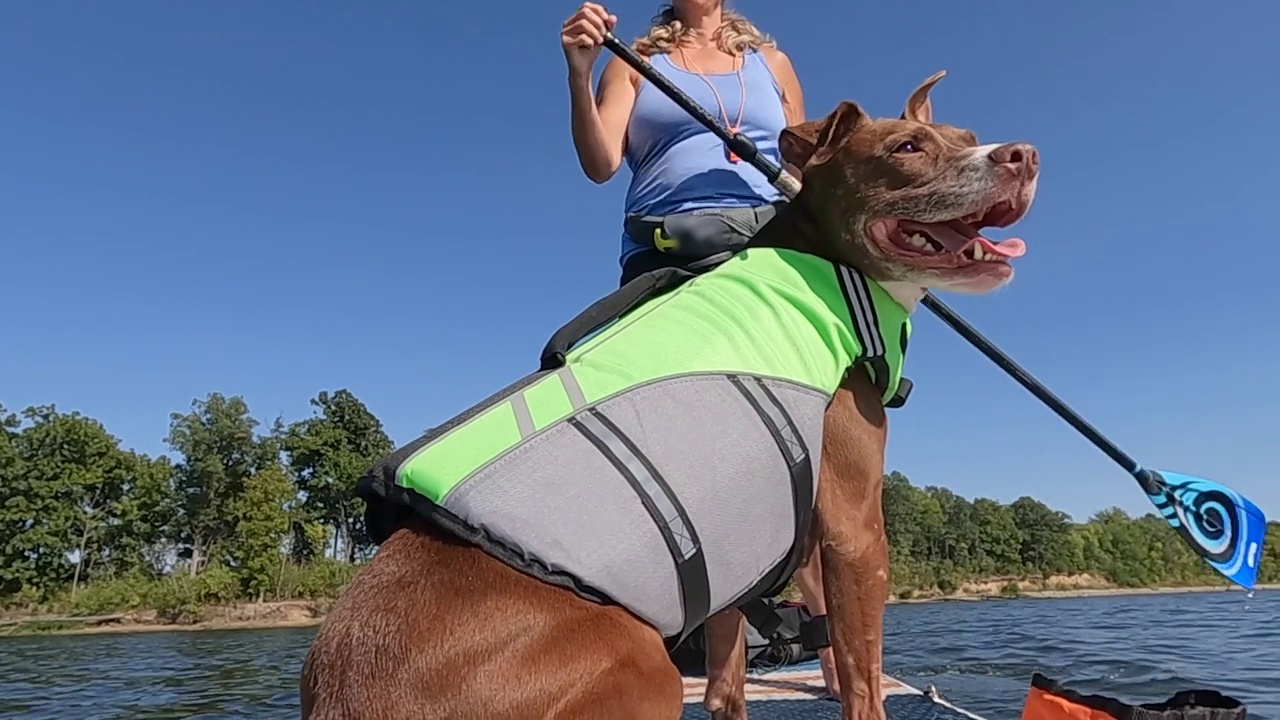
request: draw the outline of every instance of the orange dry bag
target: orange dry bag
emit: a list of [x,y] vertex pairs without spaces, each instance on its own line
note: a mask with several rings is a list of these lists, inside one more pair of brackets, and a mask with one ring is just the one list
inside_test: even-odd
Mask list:
[[1068,689],[1038,673],[1034,673],[1020,720],[1246,720],[1247,708],[1240,701],[1211,690],[1190,690],[1178,692],[1164,702],[1139,705],[1127,704],[1113,698],[1100,695],[1085,695]]

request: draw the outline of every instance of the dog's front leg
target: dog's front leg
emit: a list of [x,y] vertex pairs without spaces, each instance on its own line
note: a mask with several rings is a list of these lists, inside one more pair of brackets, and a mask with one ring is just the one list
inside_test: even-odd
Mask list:
[[745,619],[742,613],[735,608],[729,607],[711,616],[704,624],[706,644],[707,689],[704,698],[704,707],[713,720],[747,720],[744,686],[746,669],[745,648]]
[[823,451],[817,497],[817,521],[814,528],[820,548],[829,626],[845,720],[885,720],[881,682],[884,608],[888,598],[888,551],[881,504],[886,427],[884,412],[876,391],[862,373],[855,372],[835,397],[825,417]]

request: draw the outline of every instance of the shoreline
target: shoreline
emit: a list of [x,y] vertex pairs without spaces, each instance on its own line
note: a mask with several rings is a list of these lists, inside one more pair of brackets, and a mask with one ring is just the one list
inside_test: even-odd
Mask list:
[[[898,598],[891,598],[888,604],[905,604],[955,602],[973,602],[999,600],[1023,600],[1062,599],[1151,595],[1167,595],[1236,592],[1243,593],[1247,591],[1235,586],[1217,585],[1207,586],[1172,586],[1127,588],[1123,587],[1088,587],[1030,590],[1019,590],[1018,594],[984,593],[962,593],[924,597]],[[1259,584],[1254,591],[1280,590],[1280,584]]]
[[[247,603],[235,606],[208,608],[205,620],[189,623],[155,622],[154,613],[145,611],[98,617],[48,616],[16,617],[0,620],[0,639],[38,635],[88,635],[138,633],[255,630],[313,627],[323,623],[329,602],[284,601],[263,604]],[[1149,588],[1089,587],[1020,590],[1017,594],[997,592],[974,591],[943,595],[920,596],[904,598],[891,597],[887,604],[919,604],[960,602],[1007,601],[1235,592],[1245,592],[1237,586],[1213,586],[1153,587]],[[1257,587],[1259,591],[1280,590],[1280,584],[1264,584]],[[223,617],[216,617],[220,610]]]

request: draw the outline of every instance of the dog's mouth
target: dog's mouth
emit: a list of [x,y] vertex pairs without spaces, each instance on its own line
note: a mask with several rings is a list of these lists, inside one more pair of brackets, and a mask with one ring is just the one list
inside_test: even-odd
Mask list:
[[1020,208],[1013,202],[1006,200],[969,215],[948,221],[926,223],[903,218],[881,218],[874,220],[868,225],[867,234],[885,250],[892,249],[896,254],[915,260],[933,257],[966,263],[1006,263],[1025,254],[1027,246],[1021,238],[993,240],[983,236],[979,230],[988,227],[1008,227],[1025,215],[1026,207]]

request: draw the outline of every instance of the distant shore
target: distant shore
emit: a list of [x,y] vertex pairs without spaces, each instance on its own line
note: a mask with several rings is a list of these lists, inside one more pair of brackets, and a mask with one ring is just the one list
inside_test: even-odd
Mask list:
[[[309,627],[322,624],[331,601],[292,601],[236,604],[231,606],[206,608],[200,618],[190,622],[174,623],[160,621],[154,611],[141,610],[91,617],[63,616],[18,616],[0,617],[0,638],[47,634],[103,634],[188,631],[274,629]],[[1228,592],[1243,592],[1240,588],[1223,586],[1155,587],[1147,588],[1107,587],[1063,587],[1043,589],[1042,583],[1029,581],[991,581],[982,583],[969,583],[950,595],[910,593],[911,597],[892,597],[889,604],[905,604],[1103,597]],[[1259,585],[1258,590],[1280,590],[1280,584]]]
[[198,618],[192,618],[185,622],[167,622],[159,618],[155,610],[135,610],[112,614],[86,617],[63,615],[41,615],[0,617],[0,638],[34,635],[99,634],[185,631],[270,629],[305,627],[319,625],[334,601],[287,601],[256,603],[242,603],[225,606],[211,606],[203,609]]
[[[940,595],[891,599],[889,604],[935,603],[942,602],[966,602],[995,600],[1049,599],[1178,594],[1236,592],[1246,592],[1240,588],[1232,586],[1171,586],[1169,587],[1132,588],[1122,587],[1018,590],[1017,594],[991,593],[958,593],[950,595]],[[1256,591],[1280,590],[1280,584],[1265,584],[1256,586]]]

